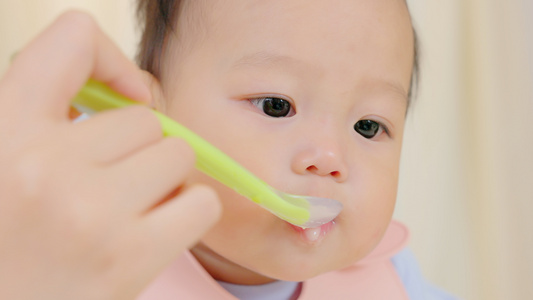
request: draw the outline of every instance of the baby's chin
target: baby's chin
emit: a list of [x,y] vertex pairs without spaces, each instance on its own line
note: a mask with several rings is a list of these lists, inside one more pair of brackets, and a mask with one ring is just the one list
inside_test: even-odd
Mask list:
[[[202,240],[203,248],[193,252],[197,258],[203,254],[206,268],[216,279],[238,284],[260,284],[276,280],[293,281],[304,281],[330,271],[341,269],[351,266],[371,251],[374,239],[364,234],[353,232],[355,225],[340,218],[329,224],[325,224],[313,232],[309,232],[289,224],[260,209],[259,213],[253,214],[255,218],[237,221],[237,218],[228,218],[227,222],[221,222],[210,231]],[[209,267],[214,267],[210,272]]]
[[[273,280],[296,281],[296,282],[305,281],[328,272],[347,268],[356,264],[370,253],[379,242],[379,238],[370,238],[370,240],[353,240],[348,242],[346,237],[340,234],[329,241],[326,240],[325,243],[316,248],[300,248],[288,247],[285,249],[280,249],[274,254],[269,257],[255,261],[249,261],[248,269],[260,274]],[[241,261],[238,259],[234,262],[245,267],[247,262]]]
[[299,282],[308,280],[315,277],[328,272],[345,268],[354,264],[366,255],[366,248],[363,254],[355,249],[352,251],[343,251],[338,249],[322,249],[325,251],[308,252],[304,252],[286,249],[274,253],[268,257],[264,257],[260,259],[254,260],[241,257],[232,260],[234,263],[255,273],[262,277],[271,279],[270,281],[278,280]]

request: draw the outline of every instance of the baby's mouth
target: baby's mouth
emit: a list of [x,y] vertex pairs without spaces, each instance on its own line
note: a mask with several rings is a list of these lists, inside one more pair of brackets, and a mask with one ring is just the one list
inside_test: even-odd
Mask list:
[[300,237],[306,244],[317,245],[322,242],[322,241],[333,228],[336,224],[335,219],[329,222],[318,227],[310,228],[304,228],[289,224],[293,229],[299,233]]

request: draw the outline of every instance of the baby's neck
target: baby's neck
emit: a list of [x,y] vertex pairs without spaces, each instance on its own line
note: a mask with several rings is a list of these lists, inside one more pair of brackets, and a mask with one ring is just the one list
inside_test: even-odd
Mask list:
[[200,243],[190,250],[191,253],[202,266],[215,280],[238,285],[261,285],[271,283],[277,281],[273,279],[252,271],[234,263],[219,255],[206,246]]

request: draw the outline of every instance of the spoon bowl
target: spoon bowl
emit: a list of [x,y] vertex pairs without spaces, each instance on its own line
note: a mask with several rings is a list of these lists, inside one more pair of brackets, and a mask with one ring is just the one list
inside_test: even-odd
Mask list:
[[[298,226],[304,228],[311,228],[318,227],[331,221],[339,215],[343,207],[341,203],[333,199],[319,197],[296,195],[289,194],[279,191],[275,191],[283,200],[296,206],[305,209],[309,212],[309,217],[306,222]],[[296,220],[291,220],[291,216],[281,216],[276,212],[272,212],[272,213],[294,225],[300,221]]]

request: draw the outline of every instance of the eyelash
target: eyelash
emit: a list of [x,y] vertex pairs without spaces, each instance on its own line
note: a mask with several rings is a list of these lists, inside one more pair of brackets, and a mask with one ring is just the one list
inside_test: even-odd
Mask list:
[[[265,115],[276,118],[284,118],[293,116],[295,113],[294,108],[290,101],[280,97],[272,96],[265,96],[261,97],[246,99],[257,108],[262,110]],[[356,132],[365,138],[371,140],[375,139],[377,137],[381,136],[382,131],[390,137],[390,132],[386,125],[379,121],[370,119],[361,119],[355,123],[353,127]],[[372,136],[367,136],[363,133],[357,128],[358,124],[361,125],[361,122],[370,122],[377,124],[378,128],[376,134]],[[272,115],[276,112],[272,109],[280,109],[279,105],[282,103],[289,106],[287,112],[282,111],[281,115]],[[269,105],[272,107],[265,107],[265,101],[270,100],[276,103]],[[368,127],[368,123],[364,125]],[[271,106],[276,106],[274,108]],[[271,114],[269,114],[269,110]],[[285,109],[285,107],[282,108]]]
[[[252,98],[247,100],[253,105],[264,112],[267,115],[271,117],[278,118],[292,117],[295,113],[294,108],[291,102],[281,97],[271,96],[262,96],[264,97]],[[282,109],[280,115],[273,115],[276,113],[275,109]],[[266,106],[266,101],[270,101],[270,106]],[[278,106],[283,105],[283,108]]]
[[[370,119],[362,119],[358,121],[353,126],[355,131],[362,136],[367,139],[372,140],[380,136],[383,132],[388,135],[387,136],[391,137],[390,132],[386,125],[379,121]],[[374,124],[370,124],[372,125],[377,124],[378,127],[375,135],[371,136],[367,136],[362,132],[358,130],[358,125],[361,125],[361,122],[366,122],[368,123],[364,125],[367,126],[369,125],[368,122],[372,122]]]

